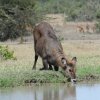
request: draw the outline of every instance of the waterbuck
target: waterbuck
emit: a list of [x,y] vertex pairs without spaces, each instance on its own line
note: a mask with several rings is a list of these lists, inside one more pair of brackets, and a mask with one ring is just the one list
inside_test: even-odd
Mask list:
[[40,69],[42,70],[46,70],[51,69],[52,71],[52,66],[54,66],[55,71],[59,71],[58,70],[60,66],[64,71],[67,76],[70,76],[68,77],[72,80],[70,81],[76,82],[76,76],[75,71],[76,73],[76,67],[75,69],[77,58],[75,57],[73,57],[71,61],[68,60],[65,55],[63,51],[63,50],[62,46],[60,42],[57,38],[53,29],[50,25],[51,24],[49,24],[45,22],[42,22],[36,26],[35,27],[33,32],[34,42],[35,58],[34,62],[33,69],[36,69],[36,65],[38,58],[39,55],[42,59],[43,64],[43,68]]

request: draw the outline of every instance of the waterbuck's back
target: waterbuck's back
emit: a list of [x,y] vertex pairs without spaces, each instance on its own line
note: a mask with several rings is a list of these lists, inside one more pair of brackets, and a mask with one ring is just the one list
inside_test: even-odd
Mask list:
[[34,38],[34,46],[35,52],[39,54],[41,57],[46,57],[44,56],[51,55],[52,57],[52,53],[55,53],[53,51],[58,49],[61,50],[62,50],[62,47],[60,43],[57,38],[53,29],[48,23],[44,22],[40,23],[39,25],[35,26],[33,34]]

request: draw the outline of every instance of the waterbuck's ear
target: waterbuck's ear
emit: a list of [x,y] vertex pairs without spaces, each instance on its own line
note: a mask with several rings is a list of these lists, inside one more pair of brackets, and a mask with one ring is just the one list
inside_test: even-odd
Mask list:
[[77,58],[75,57],[72,58],[72,63],[75,65],[77,61]]
[[61,61],[65,66],[66,64],[67,63],[65,58],[62,58]]

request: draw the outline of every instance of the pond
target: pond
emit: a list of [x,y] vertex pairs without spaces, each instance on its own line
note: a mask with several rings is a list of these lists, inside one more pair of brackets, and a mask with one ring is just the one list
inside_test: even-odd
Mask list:
[[100,83],[83,83],[73,84],[69,83],[71,84],[46,84],[37,86],[37,85],[28,86],[24,87],[10,88],[0,89],[0,100],[100,100]]

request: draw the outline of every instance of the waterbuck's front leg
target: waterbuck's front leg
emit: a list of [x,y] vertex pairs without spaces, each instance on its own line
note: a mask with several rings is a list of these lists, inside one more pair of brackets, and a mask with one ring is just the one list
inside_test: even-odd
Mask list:
[[38,55],[36,54],[35,53],[35,58],[33,68],[31,69],[36,69],[36,64],[38,59]]
[[49,62],[49,70],[53,70],[52,66]]
[[55,65],[54,68],[55,71],[58,71],[59,69],[59,67]]
[[42,70],[48,70],[48,64],[47,59],[42,59],[43,64],[43,68],[39,69]]

